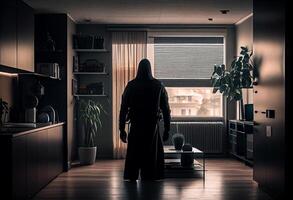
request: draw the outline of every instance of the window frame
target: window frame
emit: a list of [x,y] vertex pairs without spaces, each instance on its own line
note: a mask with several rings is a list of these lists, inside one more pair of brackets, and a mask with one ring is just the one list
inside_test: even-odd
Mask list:
[[[157,37],[223,37],[223,63],[226,63],[226,32],[224,29],[214,30],[215,31],[207,30],[199,30],[177,31],[164,31],[160,32],[156,31],[152,32],[152,31],[148,32],[147,56],[151,63],[153,76],[154,74],[154,38]],[[187,79],[177,78],[171,79],[165,78],[157,79],[163,83],[165,87],[212,87],[211,80],[207,78]],[[226,100],[222,94],[222,116],[218,117],[193,117],[195,116],[189,117],[172,117],[172,121],[224,121],[226,114]]]

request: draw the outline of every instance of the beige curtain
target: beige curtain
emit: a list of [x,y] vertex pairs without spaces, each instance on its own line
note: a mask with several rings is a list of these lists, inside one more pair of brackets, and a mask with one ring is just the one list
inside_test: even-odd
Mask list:
[[134,78],[136,74],[137,70],[137,66],[141,59],[146,58],[147,38],[146,32],[112,32],[112,64],[113,72],[112,70],[113,78],[113,85],[112,83],[113,91],[113,153],[114,158],[124,158],[126,153],[126,149],[127,145],[121,142],[119,136],[119,115],[120,109],[121,99],[124,89],[128,82]]

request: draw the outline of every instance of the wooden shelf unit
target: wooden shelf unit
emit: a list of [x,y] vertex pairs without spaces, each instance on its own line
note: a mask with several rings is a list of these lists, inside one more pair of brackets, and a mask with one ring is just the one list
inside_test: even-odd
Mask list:
[[253,127],[254,123],[251,121],[230,120],[229,120],[229,145],[230,149],[229,150],[231,155],[245,162],[246,164],[253,165]]

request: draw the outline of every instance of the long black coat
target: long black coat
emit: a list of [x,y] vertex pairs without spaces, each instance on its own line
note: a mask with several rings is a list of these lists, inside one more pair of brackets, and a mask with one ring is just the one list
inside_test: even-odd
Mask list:
[[163,178],[164,172],[164,156],[162,140],[159,132],[158,123],[160,111],[163,115],[165,130],[169,131],[170,127],[170,112],[167,92],[161,82],[155,79],[147,80],[140,80],[134,79],[128,83],[123,94],[119,119],[119,129],[124,131],[126,119],[129,118],[131,126],[128,136],[128,141],[127,154],[125,163],[124,178],[127,179],[137,179],[140,171],[141,179],[158,179]]

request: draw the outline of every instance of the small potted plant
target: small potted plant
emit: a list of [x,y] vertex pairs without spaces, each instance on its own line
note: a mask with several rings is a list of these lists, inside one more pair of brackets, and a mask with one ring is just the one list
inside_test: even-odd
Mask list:
[[174,146],[175,150],[181,150],[183,145],[184,145],[185,139],[183,134],[179,133],[178,123],[177,125],[177,132],[174,134],[173,134],[172,138],[172,142]]
[[7,117],[9,110],[8,105],[9,104],[1,99],[3,98],[0,98],[0,127],[7,121]]
[[82,100],[81,99],[79,108],[80,108],[79,118],[81,121],[83,133],[84,133],[83,138],[82,144],[79,148],[79,155],[80,163],[85,165],[89,165],[94,164],[96,157],[97,147],[95,141],[95,139],[100,130],[102,126],[101,118],[101,114],[105,112],[101,104],[98,103],[91,100],[86,101]]

